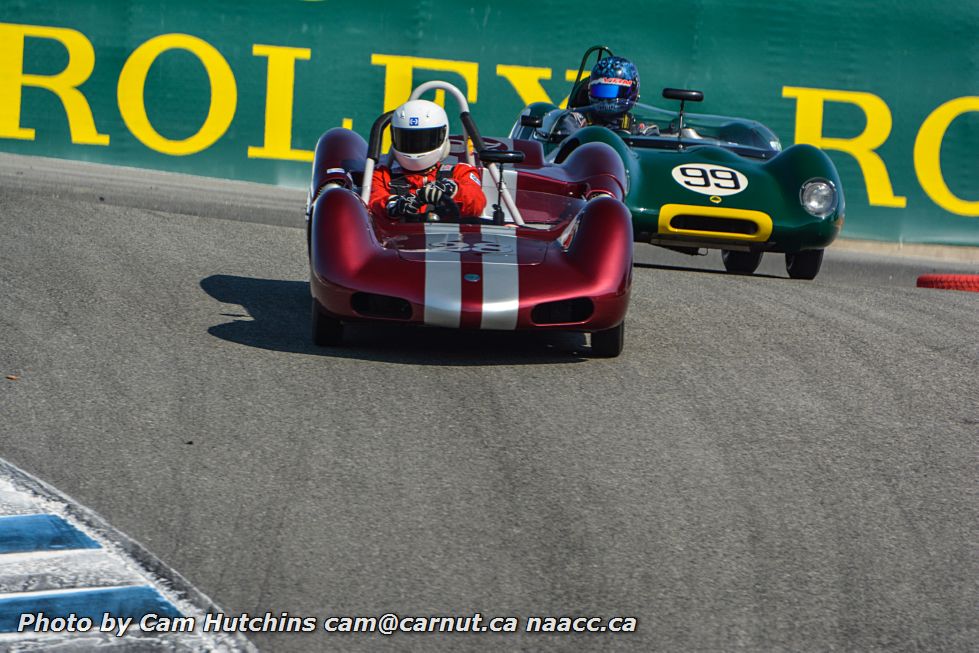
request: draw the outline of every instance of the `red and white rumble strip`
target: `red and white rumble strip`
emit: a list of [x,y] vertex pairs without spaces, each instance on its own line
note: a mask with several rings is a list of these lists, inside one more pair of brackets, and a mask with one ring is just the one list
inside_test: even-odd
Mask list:
[[207,651],[226,653],[257,650],[241,634],[205,630],[196,625],[209,614],[221,610],[179,575],[92,512],[6,461],[0,459],[0,650],[29,652],[55,650],[70,653],[98,650],[149,650],[176,653]]

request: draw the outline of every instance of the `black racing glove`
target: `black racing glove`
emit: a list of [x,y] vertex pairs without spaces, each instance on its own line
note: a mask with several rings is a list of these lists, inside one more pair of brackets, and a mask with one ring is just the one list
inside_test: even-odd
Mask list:
[[436,205],[441,201],[443,197],[453,198],[458,191],[458,187],[457,183],[451,180],[446,179],[433,182],[429,182],[418,191],[417,196],[423,203]]
[[410,196],[390,195],[385,206],[387,214],[391,217],[399,217],[407,215],[418,215],[420,206],[415,196]]

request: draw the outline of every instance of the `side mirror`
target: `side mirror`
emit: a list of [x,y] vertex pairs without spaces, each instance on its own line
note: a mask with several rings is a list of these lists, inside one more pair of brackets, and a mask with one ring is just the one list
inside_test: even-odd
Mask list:
[[537,128],[542,126],[543,120],[542,116],[538,116],[527,114],[522,114],[520,117],[520,122],[521,126],[533,127]]
[[481,161],[485,163],[498,163],[496,164],[519,163],[525,160],[525,153],[521,151],[511,150],[483,150],[478,153]]
[[668,88],[664,88],[662,92],[662,96],[667,99],[682,101],[697,102],[703,101],[703,93],[700,91],[684,89]]

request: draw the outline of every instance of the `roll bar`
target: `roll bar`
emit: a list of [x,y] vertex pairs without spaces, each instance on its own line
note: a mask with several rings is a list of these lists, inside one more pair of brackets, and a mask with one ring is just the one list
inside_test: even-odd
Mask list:
[[590,54],[596,51],[598,52],[598,60],[600,60],[606,56],[614,56],[612,50],[606,46],[602,45],[595,45],[586,50],[583,56],[574,82],[572,86],[572,92],[578,84],[581,81],[586,63]]
[[369,204],[374,169],[377,161],[379,160],[383,130],[390,122],[394,112],[392,110],[381,115],[371,127],[367,158],[365,165],[362,182],[361,198],[365,204]]
[[[409,97],[409,101],[420,99],[423,94],[430,90],[441,90],[448,91],[454,98],[459,105],[461,114],[469,114],[469,107],[467,99],[460,89],[449,83],[438,81],[431,81],[422,84],[415,88]],[[472,136],[470,129],[471,121],[469,126],[464,119],[463,124],[466,136],[473,140],[475,146],[476,141]],[[471,152],[467,146],[466,151],[467,162],[471,165],[475,166],[475,161]],[[476,146],[477,151],[481,150],[482,146]]]
[[[421,95],[431,90],[442,90],[448,92],[456,100],[460,107],[460,117],[466,137],[473,142],[474,147],[481,157],[486,147],[469,111],[469,106],[464,94],[454,85],[441,81],[430,81],[417,86],[411,94],[409,100],[419,100]],[[365,165],[361,196],[365,203],[369,202],[374,168],[380,157],[383,130],[389,125],[394,111],[390,111],[378,117],[371,129],[367,160]],[[516,223],[521,226],[525,224],[509,190],[503,180],[501,172],[495,162],[483,161],[494,183],[499,188],[502,200]],[[476,165],[473,156],[467,145],[466,150],[467,162],[471,165]]]

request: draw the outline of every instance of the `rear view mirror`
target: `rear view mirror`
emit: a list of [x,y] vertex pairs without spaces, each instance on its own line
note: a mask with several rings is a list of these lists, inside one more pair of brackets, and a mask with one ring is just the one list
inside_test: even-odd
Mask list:
[[522,126],[535,127],[541,127],[543,123],[543,119],[542,116],[537,116],[529,114],[522,114],[520,117],[520,123]]
[[478,153],[481,161],[487,163],[496,163],[500,164],[513,163],[520,163],[525,159],[525,155],[523,151],[507,150],[483,150]]
[[662,94],[664,98],[681,101],[699,102],[703,100],[703,93],[700,91],[684,89],[664,88]]

